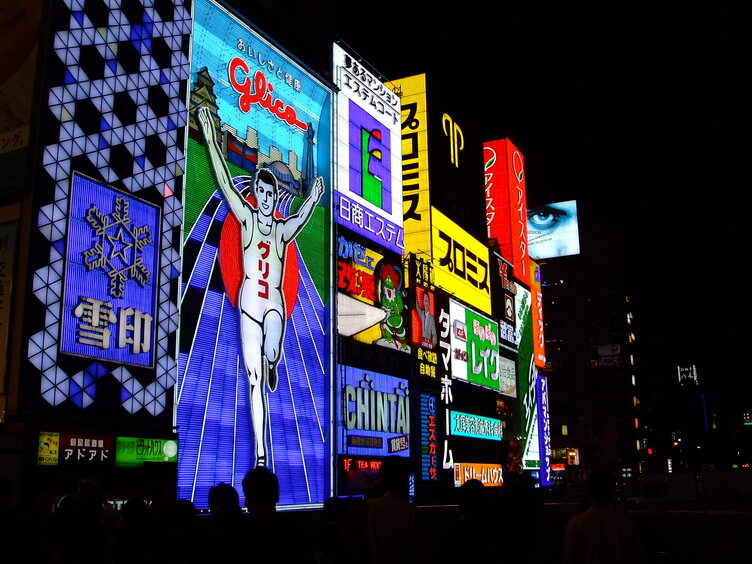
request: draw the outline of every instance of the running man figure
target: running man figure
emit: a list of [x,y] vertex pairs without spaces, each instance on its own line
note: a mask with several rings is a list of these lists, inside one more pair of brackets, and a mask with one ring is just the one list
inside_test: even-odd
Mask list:
[[287,315],[282,289],[282,279],[287,247],[309,221],[324,191],[323,178],[317,177],[310,193],[296,213],[286,218],[274,218],[278,195],[277,179],[269,169],[258,169],[254,185],[257,208],[252,207],[235,188],[229,170],[220,150],[211,113],[207,107],[200,107],[198,113],[198,122],[207,147],[211,167],[222,196],[240,225],[243,262],[243,279],[240,286],[238,305],[240,316],[240,336],[243,362],[249,384],[251,424],[255,440],[255,466],[266,466],[268,462],[266,431],[268,408],[265,386],[272,392],[276,390],[278,378],[276,369],[281,355]]

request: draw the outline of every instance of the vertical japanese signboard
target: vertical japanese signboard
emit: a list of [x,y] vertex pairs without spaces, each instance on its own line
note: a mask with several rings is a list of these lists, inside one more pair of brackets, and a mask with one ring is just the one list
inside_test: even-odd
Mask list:
[[512,262],[518,279],[528,285],[529,273],[529,262],[527,224],[526,183],[523,156],[508,138],[484,143],[483,147],[485,174],[486,206],[486,219],[489,239],[497,239],[503,256]]
[[543,314],[543,296],[541,282],[541,274],[540,267],[536,262],[531,260],[530,265],[531,281],[530,279],[531,298],[534,362],[537,367],[541,368],[545,368],[546,364],[544,327]]
[[338,166],[336,189],[333,194],[334,217],[338,223],[401,256],[405,247],[404,240],[402,198],[401,113],[399,97],[388,88],[339,46],[334,44],[333,51],[335,81],[339,89],[336,105],[336,150]]
[[518,284],[517,301],[517,323],[520,330],[520,339],[517,368],[518,376],[518,396],[520,400],[522,463],[522,469],[536,469],[540,467],[537,395],[537,370],[534,360],[533,343],[531,291]]
[[426,77],[424,73],[390,82],[393,91],[401,93],[402,168],[402,183],[403,215],[405,234],[405,251],[430,259],[431,255],[431,206],[429,193],[428,148],[427,128],[428,124],[426,92]]
[[332,90],[253,28],[211,0],[195,2],[191,69],[190,106],[183,255],[181,330],[179,349],[177,412],[181,448],[178,454],[178,495],[206,508],[209,488],[220,482],[239,485],[247,471],[254,466],[271,466],[280,480],[280,505],[320,503],[331,494],[331,248],[330,201],[332,146]]

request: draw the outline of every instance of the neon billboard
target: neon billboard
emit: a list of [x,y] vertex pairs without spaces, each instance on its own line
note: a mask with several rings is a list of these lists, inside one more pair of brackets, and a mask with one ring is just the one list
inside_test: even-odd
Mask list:
[[410,392],[407,380],[376,372],[340,365],[339,369],[341,386],[340,439],[339,454],[356,455],[385,456],[393,455],[409,457],[411,450],[410,438],[411,428]]
[[498,324],[494,321],[455,301],[450,299],[451,345],[451,369],[452,377],[495,390],[499,390],[499,365],[498,361],[499,353]]
[[20,366],[22,393],[14,410],[76,420],[165,426],[173,423],[173,395],[176,373],[179,282],[186,109],[183,95],[189,79],[187,44],[191,31],[190,6],[171,2],[166,10],[140,9],[115,3],[52,4],[41,43],[54,42],[54,48],[40,50],[39,100],[45,101],[36,126],[44,133],[28,158],[37,172],[29,189],[31,195],[28,264],[29,294],[23,305],[22,337],[25,358]]
[[486,203],[486,215],[488,235],[489,239],[496,239],[500,247],[502,255],[512,263],[518,279],[527,285],[529,277],[528,220],[524,159],[521,153],[507,138],[484,143],[483,148],[484,156]]
[[61,352],[90,358],[149,367],[153,365],[155,342],[155,325],[157,297],[155,280],[159,271],[160,210],[157,206],[74,172],[71,185],[60,343]]
[[371,248],[372,244],[365,243],[346,229],[340,229],[336,242],[337,252],[337,328],[340,335],[368,344],[374,344],[405,353],[410,353],[407,322],[408,314],[405,289],[406,279],[399,255],[385,251],[381,253]]
[[431,206],[429,188],[428,133],[428,124],[426,90],[426,74],[421,74],[400,79],[390,82],[393,90],[401,92],[402,167],[403,224],[405,231],[405,251],[430,259],[431,255]]
[[333,194],[334,200],[335,220],[340,224],[390,250],[401,255],[405,249],[402,210],[401,172],[402,174],[400,99],[380,81],[335,43],[333,47],[334,77],[339,90],[336,103],[337,153],[338,168],[336,189]]
[[543,298],[540,267],[536,262],[531,260],[530,263],[530,269],[531,277],[530,281],[531,297],[533,342],[534,362],[537,367],[542,368],[546,368],[545,343],[543,312]]
[[461,297],[464,301],[487,314],[491,314],[491,299],[489,265],[489,250],[487,246],[473,237],[437,209],[432,207],[431,217],[432,243],[432,263],[434,268],[436,285],[451,294]]
[[522,469],[540,469],[537,384],[537,368],[534,361],[531,292],[518,283],[517,302],[517,323],[520,330],[521,339],[518,351],[517,365],[518,381],[518,396],[520,400],[520,415],[522,426]]
[[279,476],[282,505],[321,503],[331,492],[330,460],[331,310],[329,195],[331,180],[331,89],[251,28],[211,0],[201,0],[195,4],[183,252],[182,308],[178,374],[177,415],[181,448],[178,454],[178,495],[201,507],[206,505],[209,487],[218,483],[240,484],[246,472],[254,466],[268,466]]

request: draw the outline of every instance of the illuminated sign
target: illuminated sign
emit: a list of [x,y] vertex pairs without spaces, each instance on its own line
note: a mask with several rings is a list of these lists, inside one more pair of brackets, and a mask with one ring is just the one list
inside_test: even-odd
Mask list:
[[39,432],[38,447],[37,464],[44,466],[57,466],[59,460],[60,434],[55,432]]
[[115,456],[115,465],[121,467],[139,467],[144,465],[144,463],[167,462],[178,462],[178,444],[176,440],[172,439],[125,437],[117,437],[116,441]]
[[338,223],[392,251],[401,255],[405,247],[404,241],[401,178],[402,167],[401,142],[401,110],[399,97],[363,67],[339,46],[335,44],[333,50],[335,82],[340,89],[337,98],[337,185],[334,194],[334,216]]
[[577,206],[575,200],[571,200],[527,209],[527,228],[530,257],[537,260],[565,256],[575,255],[580,253]]
[[497,441],[502,440],[502,429],[501,420],[492,418],[469,414],[457,411],[450,411],[449,416],[450,424],[449,431],[451,435],[492,440]]
[[60,456],[59,461],[61,465],[66,464],[112,464],[115,450],[115,441],[112,436],[108,436],[84,434],[78,433],[74,434],[66,433],[60,433]]
[[499,367],[498,360],[499,354],[498,327],[497,323],[450,299],[451,339],[450,337],[452,377],[464,380],[499,391]]
[[540,465],[536,387],[537,377],[537,369],[534,362],[531,295],[530,291],[518,284],[517,301],[517,325],[520,329],[521,338],[518,350],[518,396],[520,400],[520,412],[522,423],[522,469],[538,469]]
[[520,337],[516,327],[516,312],[515,305],[517,286],[512,280],[513,266],[494,251],[490,256],[491,264],[492,308],[494,316],[499,321],[499,336],[502,343],[515,349],[519,344]]
[[[411,418],[410,403],[410,393],[407,380],[375,372],[340,365],[339,369],[342,381],[341,395],[342,399],[341,423],[342,441],[341,453],[356,455],[392,455],[409,456],[410,452],[409,438]],[[350,436],[355,436],[358,440],[351,440]],[[370,438],[379,439],[370,442]]]
[[466,302],[487,314],[491,314],[491,301],[489,273],[489,248],[473,237],[435,208],[432,208],[432,240],[433,262],[436,285]]
[[[697,372],[695,365],[689,365],[687,366],[677,366],[678,382],[690,381],[698,383]],[[600,346],[599,349],[600,352]]]
[[517,397],[516,370],[516,361],[502,355],[500,355],[498,360],[499,362],[499,392],[510,397]]
[[250,467],[265,465],[274,469],[280,480],[280,506],[319,503],[330,496],[331,448],[327,422],[331,419],[331,268],[330,211],[332,127],[332,90],[251,27],[211,0],[195,2],[191,67],[190,106],[185,197],[180,339],[178,363],[177,422],[182,437],[178,463],[178,496],[205,508],[210,486],[220,482],[239,484]]
[[[54,40],[55,49],[39,49],[39,63],[23,71],[38,71],[38,98],[42,103],[35,115],[35,131],[44,131],[44,140],[32,145],[27,168],[35,171],[29,191],[30,247],[33,251],[23,265],[30,284],[19,326],[19,351],[23,351],[18,412],[42,414],[48,422],[59,418],[96,421],[99,426],[130,424],[136,417],[140,425],[161,427],[173,424],[176,369],[186,129],[192,6],[178,1],[159,11],[121,3],[79,3],[75,17],[46,17],[39,46]],[[4,110],[0,121],[13,116]]]
[[337,323],[339,334],[369,344],[375,344],[406,353],[410,352],[406,323],[408,315],[405,286],[406,281],[400,259],[395,255],[385,256],[352,239],[349,235],[341,234],[337,240],[338,276],[337,280],[338,296]]
[[539,429],[540,451],[540,485],[547,486],[551,485],[551,454],[552,450],[551,445],[548,392],[547,378],[538,374],[536,385],[538,398],[537,414]]
[[403,224],[405,232],[405,250],[427,258],[431,258],[431,207],[429,190],[427,127],[426,78],[425,73],[389,82],[393,90],[401,92],[402,169]]
[[487,487],[503,486],[503,473],[501,464],[481,463],[454,463],[454,484],[457,488],[467,481],[474,479],[481,481]]
[[414,306],[411,311],[411,333],[418,375],[436,378],[442,373],[438,370],[440,359],[438,330],[436,320],[437,314],[436,293],[422,286],[414,285],[412,293],[414,297]]
[[420,396],[420,406],[421,474],[421,479],[425,481],[437,481],[439,477],[439,466],[440,462],[438,430],[439,421],[438,404],[438,399],[436,395],[424,392]]
[[523,156],[508,138],[484,143],[483,147],[485,175],[486,205],[486,218],[489,238],[497,240],[503,256],[512,262],[517,278],[527,285],[529,280],[528,263],[529,258],[527,225],[528,219],[526,203],[526,185]]
[[535,365],[541,368],[546,368],[545,344],[543,314],[543,297],[541,285],[541,277],[540,266],[535,262],[531,260],[530,265],[531,278],[530,283],[532,303],[532,321],[533,341],[534,359]]
[[155,206],[89,178],[74,173],[71,181],[65,271],[64,305],[61,324],[60,347],[62,352],[98,359],[151,367],[154,358],[156,317],[156,281],[159,271],[160,209]]

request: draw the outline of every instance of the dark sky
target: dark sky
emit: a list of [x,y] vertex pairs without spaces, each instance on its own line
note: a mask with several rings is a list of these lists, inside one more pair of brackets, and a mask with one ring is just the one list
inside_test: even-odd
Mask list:
[[[738,273],[746,268],[744,248],[750,239],[744,192],[750,184],[747,164],[750,90],[746,85],[748,41],[741,28],[742,16],[722,6],[637,8],[635,4],[595,8],[568,4],[512,7],[505,4],[470,12],[453,11],[442,21],[439,17],[421,18],[418,9],[399,7],[402,24],[388,22],[391,14],[372,15],[365,19],[352,13],[340,16],[338,36],[389,79],[422,72],[451,73],[484,117],[484,139],[510,138],[525,156],[529,205],[577,199],[584,221],[604,221],[620,226],[626,240],[640,308],[639,319],[646,372],[673,377],[677,361],[696,362],[700,379],[715,402],[752,409],[746,366],[748,293]],[[413,21],[416,40],[389,45],[394,37],[406,37],[404,21]],[[368,27],[384,29],[369,34]],[[732,382],[746,393],[735,391]]]
[[[587,6],[573,3],[501,2],[492,6],[478,2],[455,3],[444,13],[438,3],[400,3],[357,6],[335,0],[331,2],[292,1],[254,7],[257,23],[287,18],[287,28],[271,32],[295,55],[316,67],[316,54],[308,46],[330,33],[389,80],[427,71],[456,79],[457,95],[467,98],[469,115],[478,115],[484,140],[509,137],[525,156],[529,206],[577,199],[582,222],[606,222],[619,227],[626,241],[631,275],[634,280],[646,373],[671,379],[678,361],[697,363],[700,378],[718,402],[752,409],[752,378],[746,378],[748,292],[739,273],[746,269],[744,247],[751,238],[744,199],[749,182],[746,158],[752,148],[749,139],[748,42],[742,14],[725,5],[638,6],[634,4]],[[320,28],[314,22],[329,13],[331,20]],[[291,30],[300,26],[308,29],[303,35]],[[329,52],[319,49],[318,61]]]

